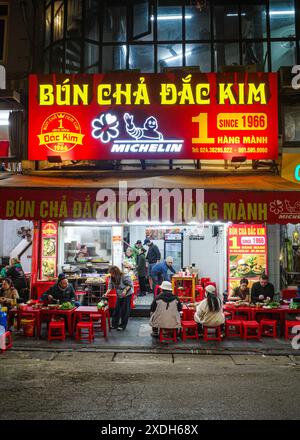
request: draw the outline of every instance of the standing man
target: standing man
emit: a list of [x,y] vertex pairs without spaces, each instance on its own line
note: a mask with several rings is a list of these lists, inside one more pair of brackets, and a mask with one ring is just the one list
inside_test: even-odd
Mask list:
[[273,284],[269,282],[269,278],[268,276],[264,274],[265,275],[261,275],[259,281],[253,284],[251,290],[251,298],[252,302],[261,302],[266,299],[272,301],[274,296],[274,288]]
[[137,258],[137,271],[140,289],[140,292],[138,296],[146,296],[146,258],[145,253],[146,255],[146,249],[142,247],[139,251],[139,254]]
[[153,281],[151,273],[152,271],[153,266],[159,262],[161,258],[161,254],[157,245],[154,244],[150,239],[146,238],[144,241],[144,245],[147,245],[149,249],[147,255],[146,259],[148,260],[148,273],[150,289],[150,292],[154,292]]
[[136,264],[138,264],[138,257],[140,253],[140,249],[142,248],[142,242],[141,240],[137,240],[135,244],[132,248],[133,254],[136,260]]
[[171,281],[171,277],[168,272],[169,271],[173,273],[175,275],[176,271],[173,267],[173,258],[169,256],[168,256],[165,261],[163,261],[154,265],[153,264],[151,275],[153,282],[153,289],[155,293],[155,288],[157,285],[161,285],[163,281],[167,281],[169,282]]

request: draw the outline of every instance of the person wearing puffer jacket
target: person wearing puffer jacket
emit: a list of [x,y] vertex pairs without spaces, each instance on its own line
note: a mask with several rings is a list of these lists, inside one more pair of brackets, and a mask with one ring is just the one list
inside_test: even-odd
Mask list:
[[171,283],[167,281],[163,281],[160,287],[162,289],[162,293],[155,298],[151,305],[150,314],[150,319],[149,323],[152,327],[152,336],[158,337],[158,329],[162,328],[173,329],[181,329],[181,322],[180,311],[182,311],[182,305],[178,297],[174,295],[172,291],[172,287]]
[[223,302],[222,297],[217,296],[216,288],[212,285],[207,285],[205,289],[205,298],[200,302],[196,308],[196,311],[194,315],[194,319],[199,325],[199,330],[202,330],[202,326],[216,327],[225,323],[225,317],[223,311]]

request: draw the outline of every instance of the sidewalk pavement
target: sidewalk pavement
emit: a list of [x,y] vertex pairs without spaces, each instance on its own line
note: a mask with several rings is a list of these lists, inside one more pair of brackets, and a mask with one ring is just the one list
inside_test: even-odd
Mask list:
[[254,354],[277,355],[289,355],[300,356],[300,340],[298,344],[299,350],[293,348],[291,342],[282,338],[278,339],[263,337],[261,341],[249,340],[245,341],[239,338],[224,339],[222,342],[204,342],[202,338],[198,340],[190,339],[184,342],[179,337],[177,343],[172,342],[168,343],[166,342],[160,343],[158,339],[151,336],[152,328],[148,325],[149,318],[130,318],[128,325],[125,331],[121,332],[111,329],[106,340],[100,333],[96,334],[95,340],[92,344],[85,341],[76,342],[73,338],[67,337],[65,341],[52,341],[48,342],[47,335],[46,326],[43,327],[41,338],[31,337],[24,337],[22,332],[13,332],[13,346],[12,350],[34,350],[57,351],[97,351],[128,352],[169,353],[217,354],[215,355],[226,354]]

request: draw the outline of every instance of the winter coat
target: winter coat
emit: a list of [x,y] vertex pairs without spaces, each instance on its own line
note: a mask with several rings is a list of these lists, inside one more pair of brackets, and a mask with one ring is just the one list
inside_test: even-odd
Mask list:
[[194,320],[198,323],[202,324],[203,325],[215,327],[225,323],[225,318],[223,313],[223,309],[222,302],[220,298],[218,298],[220,306],[220,310],[216,312],[217,311],[210,311],[208,305],[207,299],[206,298],[200,302],[196,308],[196,311],[194,315]]
[[108,286],[108,290],[110,290],[115,289],[118,297],[121,298],[123,298],[122,294],[125,288],[129,286],[130,286],[130,289],[127,291],[126,296],[129,296],[133,294],[134,290],[133,282],[130,276],[131,275],[122,275],[120,283],[117,287],[110,277],[110,280]]
[[68,302],[75,301],[75,292],[73,287],[72,284],[68,284],[67,288],[66,289],[62,289],[59,285],[60,284],[56,283],[47,290],[41,297],[42,301],[47,301],[48,299],[48,295],[52,295],[55,300],[59,300],[61,302]]
[[156,278],[156,277],[161,278],[165,281],[170,281],[170,276],[168,273],[168,271],[170,271],[175,274],[177,272],[176,271],[172,266],[168,266],[166,262],[164,261],[159,263],[158,263],[153,266],[151,272],[151,277]]
[[157,328],[167,328],[172,329],[181,327],[181,318],[179,313],[182,309],[182,305],[179,299],[169,291],[163,291],[163,293],[156,297],[151,306],[151,315],[149,323],[152,327]]
[[139,254],[137,260],[137,272],[139,277],[146,277],[147,272],[146,267],[146,259],[145,254]]
[[157,245],[153,244],[152,243],[149,247],[149,248],[146,259],[147,259],[149,264],[153,264],[158,262],[161,258],[161,254]]
[[11,279],[16,289],[19,291],[26,288],[27,286],[25,275],[23,271],[22,266],[18,263],[12,266],[11,266],[7,269],[6,276],[7,277]]
[[10,287],[7,289],[1,288],[0,291],[0,298],[3,297],[5,298],[5,303],[9,304],[14,300],[18,299],[19,297],[18,293],[16,289],[12,287]]

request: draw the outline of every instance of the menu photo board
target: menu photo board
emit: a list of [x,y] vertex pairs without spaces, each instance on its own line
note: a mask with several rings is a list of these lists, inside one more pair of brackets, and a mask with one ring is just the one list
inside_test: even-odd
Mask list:
[[58,227],[56,223],[52,222],[42,222],[41,237],[41,248],[40,271],[40,275],[41,279],[46,279],[53,278],[57,276],[57,243]]
[[266,226],[258,224],[233,224],[228,228],[227,235],[227,256],[228,278],[228,294],[236,287],[240,285],[240,279],[244,278],[248,279],[250,289],[254,282],[258,281],[260,276],[268,272],[267,247],[267,243]]

